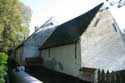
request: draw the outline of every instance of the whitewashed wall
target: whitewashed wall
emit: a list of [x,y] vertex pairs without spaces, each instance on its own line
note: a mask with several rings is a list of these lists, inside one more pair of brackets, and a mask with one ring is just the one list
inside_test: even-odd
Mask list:
[[25,64],[25,59],[31,57],[38,57],[39,56],[39,52],[38,47],[30,46],[24,46],[23,53],[22,54],[23,64]]
[[39,55],[39,50],[38,50],[41,46],[41,45],[45,44],[44,43],[48,38],[54,31],[56,28],[56,26],[49,26],[51,27],[47,27],[41,28],[32,35],[24,42],[24,46],[22,47],[24,47],[22,55],[23,64],[25,64],[25,59],[31,57],[38,57]]
[[[104,10],[104,11],[98,13],[94,19],[89,26],[86,32],[82,35],[81,39],[82,59],[82,66],[84,67],[99,68],[107,70],[107,69],[112,70],[119,70],[123,69],[123,58],[125,55],[125,47],[123,43],[123,41],[119,32],[117,28],[117,33],[115,30],[113,26],[112,27],[112,23],[114,23],[112,16],[110,15],[108,11]],[[96,22],[99,18],[100,20],[95,27],[94,26]]]
[[23,47],[22,46],[16,49],[16,54],[14,55],[17,55],[13,58],[15,58],[17,63],[21,65],[22,63],[22,55]]
[[[41,57],[42,57],[44,62],[44,66],[50,69],[60,72],[74,76],[78,76],[79,74],[79,70],[81,67],[81,61],[80,48],[80,44],[79,41],[76,45],[75,47],[75,44],[71,44],[57,47],[46,49],[42,50],[41,53]],[[76,48],[76,52],[75,50]]]

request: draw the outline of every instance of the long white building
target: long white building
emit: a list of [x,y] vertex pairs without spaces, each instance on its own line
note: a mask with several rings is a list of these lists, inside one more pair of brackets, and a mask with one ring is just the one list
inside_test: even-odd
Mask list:
[[[102,4],[101,4],[89,11],[71,20],[60,25],[55,25],[55,21],[52,22],[50,21],[44,25],[43,28],[41,28],[33,34],[22,44],[16,48],[16,51],[14,55],[16,61],[21,65],[25,65],[25,62],[26,58],[36,57],[40,57],[43,59],[43,63],[41,65],[47,68],[76,77],[89,81],[94,81],[94,77],[95,69],[114,70],[112,71],[120,70],[124,69],[124,61],[123,57],[125,56],[125,49],[123,39],[124,36],[121,36],[122,34],[117,24],[110,13],[107,9],[103,8]],[[50,24],[53,26],[45,26],[45,25],[49,25]]]

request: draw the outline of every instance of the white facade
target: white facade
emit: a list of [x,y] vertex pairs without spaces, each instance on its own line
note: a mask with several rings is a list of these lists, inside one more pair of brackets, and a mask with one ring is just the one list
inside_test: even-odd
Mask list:
[[[54,32],[56,28],[56,27],[48,29],[44,29],[37,32],[26,41],[24,43],[22,54],[23,55],[18,55],[18,54],[22,52],[17,50],[17,54],[16,60],[21,62],[21,59],[24,63],[26,57],[36,57],[40,56],[43,60],[43,64],[40,64],[47,68],[60,72],[76,77],[81,78],[83,78],[80,69],[85,67],[90,68],[97,68],[101,69],[114,71],[124,69],[124,62],[125,60],[123,58],[125,54],[125,49],[124,45],[123,40],[124,39],[122,33],[121,35],[119,29],[116,25],[115,27],[115,22],[109,12],[105,9],[104,10],[98,11],[98,12],[87,28],[88,29],[84,32],[83,33],[77,42],[73,43],[68,43],[64,45],[60,45],[53,47],[41,48],[41,50],[38,50],[40,46],[44,45],[44,44],[47,40]],[[72,39],[73,34],[74,33],[70,33]],[[85,26],[83,29],[86,28]],[[72,29],[71,26],[70,29]],[[66,34],[65,38],[67,36]],[[76,33],[77,35],[77,30]],[[63,36],[62,34],[61,37]]]
[[55,47],[47,49],[42,50],[41,53],[41,58],[42,56],[44,66],[50,69],[54,70],[67,74],[78,77],[79,75],[79,70],[81,67],[81,61],[80,42],[79,42],[75,44],[64,45],[64,46]]
[[56,71],[64,73],[70,75],[80,78],[83,78],[80,71],[78,70],[81,68],[87,67],[88,68],[95,68],[114,71],[123,69],[122,58],[125,54],[125,47],[124,47],[122,38],[119,30],[117,26],[115,26],[114,28],[113,23],[115,23],[112,17],[108,11],[106,10],[105,10],[98,12],[98,13],[92,21],[85,32],[81,35],[79,42],[78,41],[75,48],[75,43],[61,46],[49,48],[41,50],[41,56],[43,59],[43,65],[48,68]]
[[15,54],[15,56],[13,57],[18,64],[21,65],[23,62],[22,51],[23,53],[23,46],[21,46],[17,48]]
[[[125,56],[125,50],[124,43],[121,36],[119,29],[116,25],[114,28],[113,24],[114,22],[112,17],[108,11],[105,10],[97,14],[95,18],[94,18],[92,22],[89,26],[85,33],[81,36],[81,47],[82,63],[81,62],[82,66],[83,67],[98,68],[102,69],[109,70],[113,71],[125,69],[123,67],[123,56]],[[100,19],[97,25],[95,26],[94,27],[95,22],[99,19]]]

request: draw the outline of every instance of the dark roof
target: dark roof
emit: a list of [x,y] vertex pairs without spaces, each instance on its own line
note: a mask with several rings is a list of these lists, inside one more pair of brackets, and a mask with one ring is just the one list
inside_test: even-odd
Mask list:
[[41,49],[43,49],[51,47],[63,45],[76,42],[84,31],[85,31],[92,20],[97,13],[100,8],[103,4],[100,4],[94,8],[86,13],[83,14],[63,24],[58,26],[54,32],[52,34],[40,48]]
[[23,43],[19,44],[15,49],[17,49],[23,46],[25,44]]

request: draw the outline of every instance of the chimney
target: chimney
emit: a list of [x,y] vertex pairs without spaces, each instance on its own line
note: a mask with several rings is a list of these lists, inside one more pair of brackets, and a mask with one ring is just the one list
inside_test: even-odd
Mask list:
[[39,27],[37,26],[35,26],[35,32],[38,31]]

